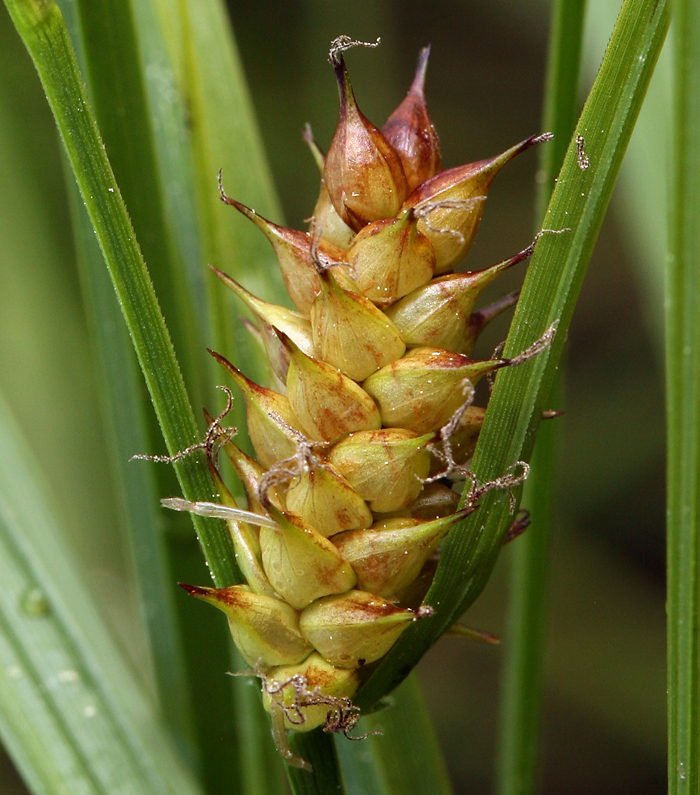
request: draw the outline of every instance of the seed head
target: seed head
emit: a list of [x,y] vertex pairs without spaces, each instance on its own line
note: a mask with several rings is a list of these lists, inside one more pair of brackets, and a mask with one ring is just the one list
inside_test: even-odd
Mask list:
[[[314,350],[310,323],[303,315],[290,309],[261,300],[248,291],[226,274],[212,267],[214,273],[254,314],[259,323],[269,326],[286,335],[308,355],[314,355]],[[268,344],[263,335],[263,341],[267,350]]]
[[422,520],[414,518],[392,518],[376,521],[371,528],[346,532],[335,538],[334,542],[343,556],[352,566],[358,576],[358,586],[365,591],[393,600],[419,575],[426,561],[446,533],[475,509],[469,508],[445,517],[431,520]]
[[430,466],[430,455],[427,444],[434,439],[433,433],[421,436],[402,428],[386,428],[376,431],[364,431],[351,434],[331,448],[330,461],[348,481],[354,490],[366,501],[373,512],[390,512],[406,507],[418,496],[422,489],[422,479],[426,477]]
[[325,724],[329,716],[334,710],[347,709],[351,706],[350,699],[358,689],[360,682],[356,670],[336,667],[329,663],[315,651],[302,664],[277,667],[264,674],[263,685],[263,705],[266,711],[273,713],[277,711],[282,713],[284,720],[284,727],[299,732],[307,732]]
[[[233,432],[205,413],[210,426],[204,441],[166,460],[178,460],[194,450],[204,450],[220,502],[165,501],[168,506],[226,520],[244,584],[222,589],[182,586],[226,612],[235,643],[262,682],[264,706],[271,714],[275,742],[289,764],[310,768],[289,749],[285,730],[307,731],[320,726],[348,734],[360,717],[351,701],[368,665],[381,659],[413,621],[433,614],[423,602],[431,586],[445,535],[477,507],[479,497],[492,488],[514,489],[527,474],[508,472],[488,483],[477,484],[468,468],[486,411],[472,404],[478,379],[504,366],[518,365],[547,348],[556,330],[555,323],[536,344],[512,359],[471,359],[474,344],[486,323],[517,301],[517,292],[475,311],[480,292],[500,274],[530,255],[535,245],[481,272],[452,273],[473,244],[492,179],[511,158],[549,136],[533,136],[496,157],[441,171],[440,143],[425,103],[424,86],[429,47],[422,51],[411,90],[380,131],[359,111],[342,54],[353,43],[344,36],[334,42],[331,58],[341,92],[338,124],[326,156],[307,129],[304,136],[321,171],[321,184],[309,232],[280,227],[224,193],[220,180],[220,198],[257,225],[273,246],[289,296],[298,311],[261,300],[220,270],[213,271],[256,318],[248,326],[268,357],[274,389],[254,383],[221,355],[211,352],[242,391],[255,461],[232,443]],[[245,491],[248,511],[239,510],[217,467],[218,450],[225,450]],[[467,508],[458,511],[460,480],[467,489]]]
[[318,145],[314,138],[308,123],[302,136],[309,146],[321,173],[321,183],[318,198],[312,216],[312,222],[314,226],[322,231],[322,238],[326,241],[335,245],[346,252],[353,240],[355,233],[339,216],[333,205],[323,176],[325,160],[325,155]]
[[[226,197],[226,203],[232,205],[260,228],[273,246],[286,288],[292,300],[302,314],[307,316],[311,306],[320,289],[317,272],[311,254],[311,238],[309,233],[281,227],[269,221],[241,203]],[[345,252],[326,240],[319,241],[317,256],[324,267],[331,268],[348,273],[345,263]]]
[[530,255],[532,249],[527,249],[515,256],[482,271],[447,275],[435,279],[415,290],[385,311],[401,334],[408,347],[437,347],[460,353],[470,353],[473,347],[471,328],[472,315],[475,303],[484,288],[500,274]]
[[[249,524],[243,521],[228,518],[226,522],[233,545],[237,563],[250,588],[255,593],[274,597],[275,592],[263,570],[261,557],[262,553],[259,538],[259,531]],[[208,465],[222,505],[233,508],[238,508],[234,498],[227,488],[213,462],[209,460]]]
[[321,292],[311,308],[310,318],[315,349],[321,358],[357,381],[361,381],[381,367],[402,355],[406,346],[400,334],[387,317],[369,299],[343,288],[330,272],[321,273]]
[[377,406],[369,395],[351,379],[332,366],[307,355],[284,334],[282,339],[289,353],[290,361],[286,384],[289,402],[305,433],[315,441],[333,442],[350,432],[377,429],[381,427],[381,419]]
[[289,511],[296,514],[326,537],[330,537],[347,530],[361,529],[370,526],[373,520],[371,512],[366,502],[350,485],[337,469],[329,463],[312,464],[304,468],[298,476],[293,479],[286,493],[286,504]]
[[377,515],[377,519],[402,518],[430,519],[448,516],[458,511],[459,495],[445,484],[434,482],[426,485],[417,498],[406,507],[396,511]]
[[[223,449],[236,472],[245,492],[249,511],[264,516],[267,512],[259,498],[259,483],[266,470],[256,461],[244,453],[234,442],[228,442]],[[283,505],[275,487],[268,489],[266,496],[277,508],[282,509]]]
[[543,136],[532,136],[496,157],[472,163],[447,170],[426,181],[414,190],[405,203],[404,209],[413,208],[420,219],[418,227],[430,240],[434,247],[436,258],[435,274],[439,275],[451,272],[465,256],[473,244],[484,210],[484,205],[491,183],[502,167],[514,157],[542,140]]
[[504,360],[475,361],[463,355],[436,348],[413,348],[406,355],[383,368],[368,378],[363,384],[365,391],[374,398],[380,410],[383,424],[410,429],[417,434],[435,431],[442,427],[465,401],[465,390],[470,389],[482,376],[506,365]]
[[246,415],[249,435],[259,461],[266,469],[278,462],[293,456],[296,449],[294,437],[289,429],[301,430],[299,421],[294,414],[287,397],[264,387],[259,386],[246,377],[221,355],[210,350],[211,355],[225,368],[243,394],[246,404]]

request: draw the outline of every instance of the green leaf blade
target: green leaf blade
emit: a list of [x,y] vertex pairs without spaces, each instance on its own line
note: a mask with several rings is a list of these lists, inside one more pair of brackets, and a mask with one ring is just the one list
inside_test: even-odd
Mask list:
[[679,0],[674,6],[676,13],[674,32],[674,122],[670,231],[670,255],[667,260],[666,287],[666,369],[668,436],[667,481],[667,599],[668,717],[668,772],[669,794],[700,793],[700,261],[700,166],[698,158],[698,142],[700,134],[700,10],[697,4]]
[[108,632],[61,544],[63,535],[50,514],[35,467],[4,401],[0,401],[0,577],[4,586],[0,591],[0,734],[35,791],[52,795],[75,793],[106,795],[116,793],[165,793],[194,795],[201,792],[180,760]]
[[139,605],[150,653],[150,678],[155,687],[162,712],[182,741],[183,749],[191,758],[195,755],[191,742],[191,712],[174,601],[174,584],[171,580],[158,505],[159,489],[153,466],[129,460],[135,451],[152,449],[152,429],[137,362],[113,290],[90,220],[81,204],[77,187],[70,174],[69,192],[82,288],[91,337],[99,368],[100,395],[115,483],[120,495],[121,518],[129,540],[132,562],[140,598]]
[[[96,231],[158,418],[168,451],[174,454],[198,442],[198,431],[167,329],[125,207],[105,153],[82,83],[60,11],[53,1],[37,6],[27,0],[8,0],[8,8],[35,63],[53,111],[84,201]],[[196,519],[194,523],[215,582],[221,586],[240,579],[229,537],[221,523]],[[212,499],[213,488],[201,455],[196,454],[177,462],[174,466],[185,495],[189,500]]]
[[[509,598],[506,619],[505,659],[503,663],[496,778],[499,795],[525,795],[536,792],[540,757],[539,729],[544,672],[550,544],[556,487],[558,427],[555,419],[540,430],[531,463],[531,471],[524,490],[524,502],[530,513],[531,524],[524,536],[509,551]],[[557,0],[552,13],[543,120],[543,129],[553,132],[554,140],[541,150],[541,175],[537,200],[537,221],[544,215],[575,126],[584,21],[585,2],[578,0]],[[563,393],[561,373],[554,387],[550,404],[558,408]]]
[[[555,230],[571,228],[571,233],[546,235],[537,243],[503,355],[509,356],[524,351],[554,323],[558,326],[551,348],[523,365],[499,372],[471,468],[481,484],[502,476],[518,461],[530,458],[541,411],[550,392],[575,303],[625,149],[670,21],[666,1],[626,0],[604,60],[576,129],[584,137],[591,168],[579,168],[575,143],[571,142],[543,226]],[[509,496],[501,492],[489,492],[480,501],[480,509],[448,537],[437,574],[426,600],[437,612],[432,619],[412,625],[357,695],[361,704],[368,707],[404,678],[423,653],[481,593],[495,564],[510,519]]]
[[[168,219],[165,181],[156,152],[154,124],[163,118],[154,120],[148,95],[143,50],[139,46],[132,3],[109,0],[76,0],[76,12],[79,20],[80,40],[90,100],[102,138],[141,249],[182,364],[189,392],[197,397],[202,390],[205,368],[201,352],[203,341],[193,304],[188,272],[183,266],[175,240],[175,228]],[[181,152],[183,163],[187,161],[186,152]],[[159,141],[162,145],[166,139],[161,134]],[[147,64],[154,71],[153,62]],[[177,117],[171,121],[177,125]]]

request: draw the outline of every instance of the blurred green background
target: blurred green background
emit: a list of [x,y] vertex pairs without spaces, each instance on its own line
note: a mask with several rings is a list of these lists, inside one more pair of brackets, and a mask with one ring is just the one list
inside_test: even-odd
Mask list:
[[[542,782],[545,793],[657,793],[665,790],[664,433],[661,357],[662,270],[665,245],[666,61],[662,57],[596,249],[570,333],[565,397],[561,436],[543,732]],[[330,40],[341,34],[383,42],[379,50],[351,52],[347,58],[360,108],[380,127],[410,85],[418,49],[432,43],[427,91],[431,114],[441,136],[445,168],[488,157],[539,130],[550,4],[541,0],[327,3],[316,0],[245,3],[229,1],[230,12],[267,151],[289,225],[300,227],[313,210],[319,174],[300,134],[308,120],[323,148],[330,142],[337,114],[336,84],[326,58]],[[25,430],[47,478],[55,504],[86,577],[137,670],[143,670],[143,646],[125,543],[118,531],[118,507],[110,490],[103,432],[95,396],[94,368],[80,301],[59,146],[50,114],[32,67],[3,9],[0,13],[0,265],[0,387]],[[501,648],[445,638],[427,656],[419,668],[457,793],[484,793],[492,790]],[[525,248],[533,235],[537,156],[531,151],[510,164],[493,185],[479,236],[466,264],[471,270],[486,266]],[[620,6],[619,0],[589,0],[582,100],[595,73]],[[487,590],[464,623],[502,635],[506,600],[507,550]],[[7,757],[0,757],[0,794],[25,792]],[[485,357],[506,334],[508,318],[501,318],[481,341],[477,354]],[[502,277],[485,301],[518,287],[523,271]]]

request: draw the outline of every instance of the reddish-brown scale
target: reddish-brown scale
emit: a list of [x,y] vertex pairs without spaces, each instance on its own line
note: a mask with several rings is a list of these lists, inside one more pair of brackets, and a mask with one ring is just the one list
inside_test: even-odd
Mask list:
[[337,128],[325,159],[324,179],[333,205],[343,221],[356,231],[371,221],[395,216],[409,192],[407,183],[399,157],[378,129],[366,119],[357,106],[342,55],[338,53],[331,57],[338,81],[340,96],[340,106]]
[[438,135],[428,113],[425,97],[425,78],[430,50],[430,46],[421,50],[415,77],[407,96],[389,118],[383,127],[382,132],[387,140],[399,155],[405,172],[409,190],[413,190],[426,180],[438,173],[441,167],[441,155]]

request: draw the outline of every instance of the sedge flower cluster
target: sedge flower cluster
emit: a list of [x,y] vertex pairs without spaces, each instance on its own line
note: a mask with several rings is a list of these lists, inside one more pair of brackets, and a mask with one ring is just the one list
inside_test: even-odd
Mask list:
[[532,247],[483,271],[454,273],[474,242],[492,180],[508,161],[547,136],[534,136],[491,158],[442,171],[439,139],[427,110],[424,91],[428,49],[421,51],[415,79],[405,99],[379,130],[358,109],[342,53],[351,43],[343,38],[335,41],[330,58],[339,85],[340,105],[337,128],[325,157],[307,130],[306,136],[322,172],[321,187],[309,231],[286,230],[221,192],[222,199],[255,223],[273,246],[294,310],[264,302],[222,272],[215,272],[256,317],[276,388],[255,384],[221,355],[212,353],[244,395],[253,460],[226,437],[221,444],[247,491],[247,513],[240,513],[211,456],[210,468],[224,508],[232,509],[227,522],[244,584],[221,589],[184,585],[189,592],[223,610],[240,653],[262,679],[265,708],[272,713],[278,742],[284,748],[284,729],[307,731],[323,724],[346,732],[358,719],[350,701],[367,670],[385,655],[412,621],[428,619],[432,611],[421,603],[435,568],[435,554],[443,537],[474,509],[473,500],[459,511],[455,479],[464,475],[484,418],[484,409],[471,404],[476,382],[500,368],[518,362],[496,357],[481,362],[470,358],[477,338],[486,323],[517,300],[516,294],[478,311],[473,308],[482,290],[500,274],[531,254]]

